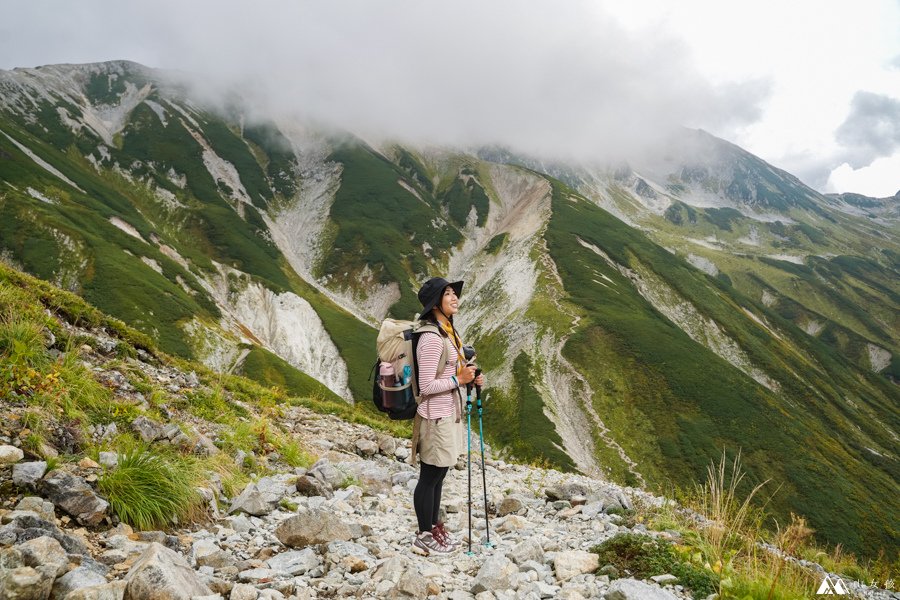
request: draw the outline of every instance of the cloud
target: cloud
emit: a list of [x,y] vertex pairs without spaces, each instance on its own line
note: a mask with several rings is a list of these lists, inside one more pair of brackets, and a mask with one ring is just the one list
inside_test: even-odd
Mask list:
[[849,115],[835,132],[835,138],[846,150],[844,161],[854,169],[870,165],[875,159],[892,155],[896,149],[900,148],[900,100],[884,95],[859,90],[853,98]]
[[[236,1],[112,3],[87,0],[76,5],[62,4],[40,13],[41,36],[18,35],[15,43],[41,45],[42,57],[57,52],[60,63],[89,55],[101,59],[130,58],[149,65],[184,70],[203,78],[210,90],[237,86],[248,91],[259,108],[279,113],[299,114],[335,124],[370,138],[389,137],[418,143],[459,145],[504,144],[529,153],[558,158],[602,158],[638,152],[678,126],[700,127],[723,136],[758,119],[770,89],[765,79],[715,85],[701,75],[687,46],[660,25],[626,29],[591,0],[537,1],[524,6],[517,0],[439,2],[424,0],[313,2],[268,2],[252,5]],[[30,4],[21,3],[20,11],[29,11]],[[77,12],[77,29],[70,26]],[[12,44],[1,49],[15,51]]]

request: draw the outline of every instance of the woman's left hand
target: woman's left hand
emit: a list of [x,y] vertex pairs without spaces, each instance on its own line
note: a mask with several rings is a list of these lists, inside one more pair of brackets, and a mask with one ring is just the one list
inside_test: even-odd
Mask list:
[[475,377],[474,383],[475,385],[480,387],[484,385],[484,376],[483,374],[479,374],[479,375],[476,379]]

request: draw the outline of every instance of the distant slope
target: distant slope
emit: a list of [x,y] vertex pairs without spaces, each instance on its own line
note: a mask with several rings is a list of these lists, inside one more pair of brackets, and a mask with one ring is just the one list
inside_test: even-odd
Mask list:
[[782,518],[792,511],[807,515],[821,538],[867,554],[899,547],[896,521],[900,416],[900,237],[895,200],[822,196],[789,174],[709,134],[688,131],[639,165],[546,164],[497,147],[473,154],[454,149],[365,143],[353,136],[252,113],[236,95],[218,111],[192,97],[189,88],[163,73],[131,63],[115,62],[0,72],[0,250],[4,260],[80,294],[105,311],[134,325],[167,352],[197,359],[220,371],[242,373],[292,393],[361,401],[368,411],[376,324],[387,315],[409,319],[419,308],[416,289],[431,274],[466,280],[458,324],[488,375],[486,433],[493,444],[520,458],[600,474],[631,485],[690,485],[721,452],[742,452],[752,482],[769,478],[782,487],[771,503]]

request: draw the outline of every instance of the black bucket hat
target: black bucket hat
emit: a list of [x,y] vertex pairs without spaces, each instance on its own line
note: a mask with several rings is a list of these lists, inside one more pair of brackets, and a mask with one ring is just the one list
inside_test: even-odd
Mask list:
[[461,295],[464,281],[450,282],[443,278],[437,277],[430,279],[423,284],[418,293],[418,298],[424,307],[419,315],[425,317],[434,307],[438,305],[445,289],[450,286],[459,298]]

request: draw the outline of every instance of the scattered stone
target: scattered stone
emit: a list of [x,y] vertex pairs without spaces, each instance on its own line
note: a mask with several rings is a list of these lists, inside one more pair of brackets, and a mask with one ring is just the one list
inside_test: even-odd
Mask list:
[[3,600],[30,600],[48,598],[53,584],[53,567],[41,567],[37,568],[27,567],[18,567],[0,573],[0,588],[3,592]]
[[236,512],[241,511],[254,516],[265,516],[277,508],[279,502],[292,491],[286,483],[271,477],[264,477],[257,482],[248,484],[240,495],[234,499],[229,512]]
[[506,496],[501,502],[498,508],[498,514],[501,516],[518,513],[520,511],[524,509],[525,505],[521,498],[517,496]]
[[257,589],[253,586],[239,583],[234,585],[229,596],[230,600],[257,600]]
[[54,598],[64,599],[69,594],[80,589],[98,586],[106,584],[107,580],[104,576],[85,566],[79,566],[60,577],[53,583],[52,590],[52,594]]
[[275,530],[275,534],[279,541],[290,547],[304,547],[317,544],[324,544],[334,541],[347,541],[351,539],[351,529],[331,512],[323,510],[316,510],[290,517],[281,523]]
[[78,461],[78,466],[84,469],[97,469],[102,468],[100,464],[88,457],[85,457]]
[[598,569],[599,565],[599,555],[592,553],[578,550],[558,552],[554,559],[554,565],[556,576],[559,581],[564,582],[578,575],[592,573]]
[[671,574],[663,574],[650,577],[651,580],[660,585],[664,585],[678,581],[678,577]]
[[611,583],[605,595],[606,600],[677,600],[677,596],[666,590],[643,582],[632,579],[618,579]]
[[346,475],[339,470],[326,459],[321,459],[310,468],[309,474],[326,483],[333,489],[340,487],[344,480]]
[[373,456],[378,452],[379,448],[378,444],[370,440],[362,438],[357,440],[355,444],[356,449],[359,454],[365,457],[369,457]]
[[506,556],[492,555],[485,559],[474,580],[471,590],[473,594],[488,591],[506,590],[511,588],[512,583],[511,579],[512,575],[518,572],[517,567]]
[[529,561],[534,561],[538,563],[543,563],[544,559],[544,552],[539,542],[532,538],[524,541],[514,547],[507,553],[507,557],[511,559],[516,565],[522,565]]
[[10,464],[16,463],[24,458],[24,452],[20,449],[14,446],[6,445],[0,445],[0,466]]
[[33,489],[38,481],[43,477],[47,470],[47,465],[46,461],[34,461],[14,464],[12,470],[12,479],[14,484],[19,487]]
[[149,443],[161,438],[165,437],[165,429],[159,424],[145,416],[141,415],[132,422],[132,428],[141,438],[144,442]]
[[588,494],[588,489],[582,484],[573,482],[554,487],[550,487],[545,490],[546,497],[551,501],[570,500],[574,497],[586,497]]
[[303,475],[297,479],[296,486],[297,492],[305,496],[321,496],[327,498],[331,498],[333,494],[331,489],[326,482],[316,477],[308,475]]
[[95,586],[81,588],[71,592],[63,600],[124,600],[124,596],[126,589],[128,583],[123,580],[117,580],[109,583]]
[[206,585],[202,583],[183,557],[156,542],[150,544],[125,577],[127,582],[126,597],[131,598],[153,598],[157,600],[189,600],[194,596],[210,595],[212,593]]
[[400,576],[395,586],[392,588],[387,596],[389,599],[426,598],[428,591],[428,584],[426,580],[417,569],[411,567],[404,570]]
[[95,526],[99,524],[107,514],[109,504],[104,500],[96,495],[90,486],[82,479],[59,469],[57,469],[47,474],[38,485],[40,492],[56,505],[76,518],[81,525]]
[[599,575],[607,576],[612,579],[617,579],[619,576],[619,570],[613,565],[609,564],[602,567],[598,572]]
[[377,440],[379,451],[384,455],[389,457],[394,456],[397,448],[396,440],[391,436],[383,434],[378,434]]
[[299,551],[290,551],[278,554],[268,559],[267,564],[269,568],[282,574],[292,576],[302,575],[321,565],[321,561],[315,551],[309,548]]
[[99,452],[99,463],[104,466],[108,468],[113,468],[117,466],[118,462],[118,453],[114,452]]
[[36,514],[39,519],[52,523],[55,518],[55,508],[52,502],[43,499],[35,496],[29,496],[23,498],[16,506],[16,511],[30,511]]
[[28,566],[36,568],[42,565],[49,565],[55,568],[54,578],[59,576],[66,572],[69,562],[67,553],[58,541],[48,536],[42,536],[24,542],[14,547],[14,551],[20,555],[19,566]]

